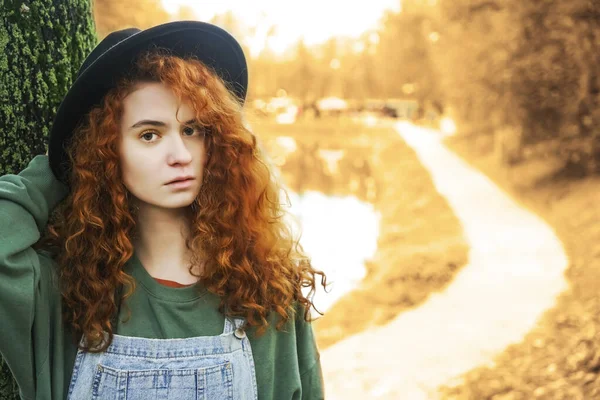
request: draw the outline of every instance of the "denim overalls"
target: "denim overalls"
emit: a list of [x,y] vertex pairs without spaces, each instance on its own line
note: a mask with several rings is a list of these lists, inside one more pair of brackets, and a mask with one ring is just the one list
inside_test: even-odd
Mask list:
[[235,319],[235,326],[226,316],[223,334],[216,336],[203,336],[181,339],[152,339],[115,335],[112,343],[104,353],[93,353],[78,351],[75,362],[67,398],[75,400],[145,400],[149,399],[188,400],[236,400],[257,399],[257,387],[254,362],[249,340],[243,328],[244,319]]

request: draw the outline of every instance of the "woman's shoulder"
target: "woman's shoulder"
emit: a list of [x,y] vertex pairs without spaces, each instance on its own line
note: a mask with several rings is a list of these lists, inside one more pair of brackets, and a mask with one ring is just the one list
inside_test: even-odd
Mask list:
[[55,270],[58,266],[58,262],[56,261],[57,255],[53,252],[47,249],[36,249],[35,251],[37,254],[41,265],[46,265],[51,266]]
[[[300,300],[294,300],[287,306],[287,315],[284,331],[304,329],[306,324],[310,324],[310,314],[308,315],[309,321],[306,321],[306,312],[307,308]],[[280,322],[284,319],[282,315],[274,310],[272,310],[268,315],[268,325],[273,326],[278,326]]]
[[296,330],[305,330],[310,328],[314,319],[314,313],[312,313],[312,304],[307,305],[296,299],[292,304],[294,311],[293,319],[295,320]]
[[37,253],[40,265],[40,272],[44,280],[48,282],[50,287],[54,289],[59,289],[58,280],[59,268],[58,263],[56,260],[56,254],[47,249],[37,249],[36,252]]
[[41,257],[43,257],[49,260],[50,260],[54,261],[55,257],[55,254],[49,250],[47,249],[36,249],[37,254]]

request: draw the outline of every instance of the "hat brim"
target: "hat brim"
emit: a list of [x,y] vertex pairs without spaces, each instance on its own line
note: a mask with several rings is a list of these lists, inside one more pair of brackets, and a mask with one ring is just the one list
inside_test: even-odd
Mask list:
[[64,147],[82,117],[90,111],[92,107],[100,103],[103,97],[132,66],[136,58],[141,52],[158,47],[168,49],[172,54],[183,58],[193,56],[213,69],[224,80],[243,103],[245,99],[248,82],[247,66],[243,51],[238,42],[226,31],[216,26],[198,21],[178,21],[161,25],[141,31],[120,42],[102,54],[79,75],[60,104],[50,132],[48,154],[51,168],[57,178],[68,185],[69,160]]

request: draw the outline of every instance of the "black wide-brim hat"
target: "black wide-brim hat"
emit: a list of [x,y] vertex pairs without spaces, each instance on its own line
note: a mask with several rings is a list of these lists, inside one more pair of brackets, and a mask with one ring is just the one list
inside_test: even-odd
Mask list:
[[248,73],[246,61],[242,48],[233,36],[220,27],[200,21],[177,21],[160,25],[144,30],[130,28],[113,32],[104,38],[94,49],[83,63],[74,82],[59,107],[49,137],[48,157],[50,166],[55,176],[65,184],[70,185],[69,179],[70,161],[64,148],[73,134],[74,130],[83,117],[95,106],[99,104],[106,93],[115,86],[118,80],[131,69],[136,58],[140,53],[157,47],[167,49],[170,54],[184,58],[192,56],[212,68],[226,83],[243,104],[245,100],[248,83]]

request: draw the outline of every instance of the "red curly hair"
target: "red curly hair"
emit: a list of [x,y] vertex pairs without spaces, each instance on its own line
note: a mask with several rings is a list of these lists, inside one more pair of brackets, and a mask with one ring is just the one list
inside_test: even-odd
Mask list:
[[[205,140],[208,157],[203,185],[196,199],[189,207],[193,228],[186,244],[193,254],[190,273],[203,254],[204,271],[197,282],[222,299],[218,310],[230,316],[245,317],[249,326],[258,328],[258,336],[266,331],[268,314],[273,311],[281,315],[278,330],[295,314],[294,303],[301,303],[305,307],[304,320],[310,321],[309,312],[316,286],[316,274],[321,275],[321,285],[326,286],[326,275],[312,268],[310,260],[283,219],[286,213],[279,201],[281,188],[261,153],[255,135],[243,125],[241,102],[212,70],[196,59],[182,59],[161,51],[153,51],[140,55],[132,71],[122,77],[113,89],[106,94],[101,103],[90,111],[76,129],[67,149],[72,165],[70,175],[71,191],[53,212],[44,236],[34,247],[48,250],[58,263],[63,307],[63,321],[73,329],[75,340],[83,335],[86,343],[81,350],[102,352],[112,343],[114,318],[120,301],[129,298],[135,289],[135,280],[122,269],[135,252],[131,239],[136,227],[136,216],[121,178],[119,159],[119,123],[123,110],[123,99],[133,91],[137,82],[160,82],[170,87],[180,101],[187,100],[193,108],[197,121],[207,128]],[[130,285],[128,292],[115,297],[116,290],[123,285]],[[300,289],[304,287],[312,288],[306,298]],[[108,332],[108,341],[103,343],[102,331]]]

